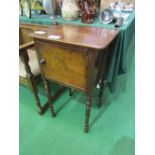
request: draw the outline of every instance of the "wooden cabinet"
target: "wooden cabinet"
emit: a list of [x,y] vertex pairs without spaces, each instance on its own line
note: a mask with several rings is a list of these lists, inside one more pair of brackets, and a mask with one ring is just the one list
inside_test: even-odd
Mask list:
[[66,86],[70,88],[76,88],[85,92],[86,96],[86,107],[85,120],[84,131],[88,133],[89,127],[89,120],[91,105],[91,96],[94,82],[94,78],[95,62],[97,52],[104,52],[104,50],[118,34],[118,30],[114,29],[110,30],[110,29],[90,27],[85,26],[69,25],[55,25],[48,28],[40,30],[45,33],[41,34],[33,33],[29,35],[34,38],[35,45],[37,52],[38,57],[40,64],[42,78],[44,82],[46,92],[49,100],[48,102],[52,104],[52,100],[50,100],[50,94],[46,78],[47,79],[52,80]]

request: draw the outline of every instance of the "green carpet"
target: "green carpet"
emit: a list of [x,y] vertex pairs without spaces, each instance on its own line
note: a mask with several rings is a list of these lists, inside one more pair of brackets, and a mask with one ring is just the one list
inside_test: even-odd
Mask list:
[[[62,95],[54,104],[55,111],[57,112],[57,116],[54,118],[51,117],[49,109],[47,111],[43,116],[39,116],[36,111],[33,96],[27,88],[20,85],[19,90],[20,94],[19,99],[19,111],[20,117],[19,121],[20,131],[19,135],[20,137],[20,144],[19,149],[20,155],[134,155],[135,133],[134,114],[135,104],[135,92],[134,87],[135,75],[134,44],[135,40],[133,39],[128,50],[129,55],[130,59],[128,62],[129,66],[127,74],[122,75],[118,78],[117,85],[116,93],[111,94],[107,88],[105,89],[104,96],[104,104],[100,109],[96,105],[98,90],[94,89],[92,104],[91,114],[90,119],[90,130],[88,134],[83,133],[83,129],[85,112],[85,96],[83,93],[75,91],[72,97],[69,97],[67,90]],[[47,100],[41,89],[40,97],[43,104]]]

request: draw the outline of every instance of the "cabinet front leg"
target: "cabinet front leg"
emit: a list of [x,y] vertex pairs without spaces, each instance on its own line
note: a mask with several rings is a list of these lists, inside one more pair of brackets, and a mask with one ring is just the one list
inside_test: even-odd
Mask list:
[[54,111],[52,99],[50,93],[50,89],[48,83],[45,79],[44,77],[43,80],[43,81],[45,89],[46,94],[48,98],[48,102],[49,106],[52,116],[52,117],[56,117],[54,116],[56,115]]
[[50,91],[51,93],[50,88],[46,79],[46,76],[45,75],[43,66],[47,64],[46,63],[45,59],[41,57],[39,50],[37,47],[37,44],[38,44],[39,47],[39,44],[37,43],[35,41],[36,47],[37,55],[40,67],[41,73],[41,75],[43,83],[45,90],[46,95],[47,95],[49,107],[51,112],[52,117],[55,117],[56,114],[55,114],[53,106],[53,101],[52,97],[50,93]]

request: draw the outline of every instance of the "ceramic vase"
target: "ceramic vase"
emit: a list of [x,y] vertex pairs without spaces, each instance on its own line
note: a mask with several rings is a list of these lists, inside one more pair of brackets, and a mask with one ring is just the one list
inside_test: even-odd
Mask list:
[[70,20],[68,21],[74,20],[79,16],[79,12],[80,10],[75,0],[63,0],[62,2],[62,6],[61,10],[62,16],[64,20]]

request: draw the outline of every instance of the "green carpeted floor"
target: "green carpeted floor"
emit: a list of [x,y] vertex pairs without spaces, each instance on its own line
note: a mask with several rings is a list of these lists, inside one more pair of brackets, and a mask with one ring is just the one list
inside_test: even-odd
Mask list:
[[[20,85],[19,89],[20,93],[19,100],[19,111],[20,117],[19,121],[20,127],[20,134],[19,132],[20,140],[20,155],[134,155],[134,146],[135,142],[134,137],[134,126],[135,128],[134,119],[134,113],[135,94],[134,81],[135,75],[134,68],[135,64],[134,57],[134,37],[128,51],[130,59],[128,62],[129,64],[129,68],[128,73],[123,75],[119,77],[117,85],[116,93],[111,94],[107,88],[105,89],[104,96],[104,104],[100,109],[96,105],[98,90],[94,89],[91,114],[90,121],[90,130],[88,134],[84,134],[83,130],[85,111],[85,98],[84,94],[79,92],[75,91],[72,97],[69,97],[67,91],[57,100],[54,105],[57,116],[54,118],[51,117],[49,109],[42,117],[38,115],[35,107],[33,97],[28,89]],[[47,100],[42,91],[40,94],[41,100],[43,103]]]

